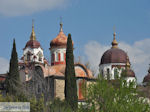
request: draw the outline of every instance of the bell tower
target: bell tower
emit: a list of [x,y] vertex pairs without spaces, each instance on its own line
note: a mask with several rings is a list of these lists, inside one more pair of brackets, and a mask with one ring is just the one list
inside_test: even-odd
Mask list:
[[53,39],[50,43],[50,47],[51,61],[51,65],[65,64],[66,62],[66,52],[67,40],[67,36],[64,34],[63,29],[63,24],[64,23],[60,22],[60,29],[59,33],[56,38]]

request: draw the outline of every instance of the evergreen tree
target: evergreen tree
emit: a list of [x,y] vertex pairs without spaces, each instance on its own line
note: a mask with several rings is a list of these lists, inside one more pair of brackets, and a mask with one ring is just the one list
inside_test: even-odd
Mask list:
[[76,79],[75,74],[74,63],[73,48],[71,36],[71,34],[68,34],[67,44],[66,57],[66,62],[65,77],[65,99],[66,101],[74,111],[75,109],[76,111],[78,103],[77,90]]
[[20,92],[18,91],[20,87],[20,80],[19,76],[18,61],[18,57],[16,49],[15,38],[13,41],[13,49],[12,50],[10,62],[8,75],[7,75],[5,83],[6,85],[6,91],[8,94],[15,95]]

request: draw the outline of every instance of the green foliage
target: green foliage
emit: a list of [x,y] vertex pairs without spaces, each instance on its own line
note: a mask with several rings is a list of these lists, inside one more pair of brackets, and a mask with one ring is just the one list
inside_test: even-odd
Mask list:
[[82,112],[146,112],[150,111],[150,107],[148,104],[144,103],[143,104],[143,100],[140,100],[138,97],[137,93],[136,88],[133,88],[132,84],[128,86],[123,86],[122,84],[122,80],[118,80],[117,83],[118,85],[118,82],[120,86],[116,87],[113,85],[111,84],[113,83],[107,80],[102,79],[104,78],[99,77],[96,83],[94,84],[89,85],[87,96],[87,100],[85,104],[84,105],[80,105],[79,111]]
[[16,49],[15,39],[13,42],[13,47],[11,55],[10,63],[9,72],[7,75],[5,83],[6,85],[6,92],[11,95],[17,95],[19,92],[19,95],[21,90],[19,90],[19,89],[21,85],[19,76],[18,63],[18,57]]
[[72,112],[72,110],[70,106],[68,105],[66,101],[62,101],[59,99],[55,99],[54,101],[49,104],[50,105],[49,108],[50,112]]
[[65,77],[65,98],[66,102],[70,105],[73,110],[76,110],[77,108],[78,101],[77,92],[76,79],[75,74],[74,63],[73,48],[71,36],[71,34],[68,34],[67,46],[66,55],[66,62]]
[[44,103],[44,97],[42,97],[39,99],[37,100],[34,96],[29,100],[30,102],[30,104],[31,112],[48,112],[46,111],[47,109],[47,108]]

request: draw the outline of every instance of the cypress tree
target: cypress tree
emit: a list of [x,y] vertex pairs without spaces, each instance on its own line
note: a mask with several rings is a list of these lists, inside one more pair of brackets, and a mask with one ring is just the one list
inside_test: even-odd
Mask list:
[[15,95],[19,92],[18,89],[19,91],[20,83],[19,73],[18,64],[18,57],[16,49],[15,38],[13,41],[13,48],[12,49],[10,62],[8,76],[7,74],[6,81],[6,91],[8,94]]
[[65,76],[65,99],[66,101],[69,105],[74,111],[77,109],[78,104],[77,89],[76,80],[75,73],[74,62],[73,47],[72,43],[71,34],[68,34],[67,44],[66,57],[66,61]]

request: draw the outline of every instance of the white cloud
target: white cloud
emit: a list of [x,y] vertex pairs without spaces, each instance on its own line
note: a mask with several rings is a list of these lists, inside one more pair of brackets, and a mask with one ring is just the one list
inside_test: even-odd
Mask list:
[[0,0],[0,14],[8,16],[15,16],[26,15],[41,11],[45,10],[49,10],[61,8],[65,7],[67,3],[70,0]]
[[[150,46],[149,42],[150,44],[150,39],[144,39],[144,40],[133,42],[135,43],[131,45],[129,44],[124,42],[120,42],[119,44],[119,48],[123,49],[128,54],[132,65],[132,69],[135,71],[138,81],[138,82],[142,82],[143,81],[143,77],[148,74],[147,73],[147,72],[150,62]],[[91,41],[85,45],[84,51],[88,59],[88,60],[91,64],[93,68],[96,68],[96,66],[98,71],[98,66],[100,62],[101,57],[104,52],[112,46],[109,46],[103,45],[95,41]]]
[[8,71],[9,65],[9,61],[8,60],[1,57],[0,58],[0,74],[6,73]]

